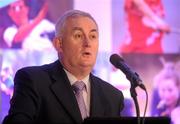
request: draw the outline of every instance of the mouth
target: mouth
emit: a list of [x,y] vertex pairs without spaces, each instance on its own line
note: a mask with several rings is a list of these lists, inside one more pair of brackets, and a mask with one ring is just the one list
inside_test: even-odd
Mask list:
[[83,56],[90,56],[92,54],[89,52],[83,52]]

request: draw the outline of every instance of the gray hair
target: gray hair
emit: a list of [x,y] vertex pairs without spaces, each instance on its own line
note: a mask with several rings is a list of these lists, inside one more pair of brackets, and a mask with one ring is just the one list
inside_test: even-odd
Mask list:
[[55,27],[55,36],[57,37],[61,36],[64,28],[65,22],[68,21],[66,20],[70,18],[81,17],[87,17],[91,19],[96,25],[98,28],[98,26],[95,20],[89,13],[78,10],[70,10],[66,12],[57,20]]

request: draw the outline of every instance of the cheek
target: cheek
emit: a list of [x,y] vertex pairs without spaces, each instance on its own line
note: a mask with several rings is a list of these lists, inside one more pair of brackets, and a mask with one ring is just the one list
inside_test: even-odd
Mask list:
[[75,56],[79,53],[79,47],[78,46],[73,44],[70,44],[66,43],[68,44],[63,44],[62,47],[62,52],[65,54],[71,55],[72,57]]
[[158,92],[161,99],[163,99],[164,95],[164,91],[165,92],[163,89],[159,89]]
[[172,96],[172,93],[167,90],[160,90],[159,92],[160,98],[166,101],[167,101],[172,98],[173,94]]
[[178,99],[180,94],[179,95],[179,91],[177,89],[172,92],[172,97],[174,97],[174,99]]
[[16,15],[18,15],[14,12],[12,11],[8,11],[10,12],[8,13],[10,17],[11,17],[13,21],[16,19]]
[[97,52],[99,47],[99,43],[97,42],[96,41],[93,45],[93,51],[96,52]]
[[165,99],[165,96],[163,91],[160,91],[159,93],[160,99]]
[[176,93],[174,92],[176,91],[170,91],[172,92],[168,92],[165,97],[165,100],[168,101],[166,102],[170,104],[171,103],[177,102],[176,101],[178,98]]

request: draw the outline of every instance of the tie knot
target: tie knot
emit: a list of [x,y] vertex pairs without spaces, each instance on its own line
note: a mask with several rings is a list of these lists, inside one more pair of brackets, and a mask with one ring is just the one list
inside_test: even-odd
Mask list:
[[76,92],[81,92],[85,87],[85,83],[82,81],[76,81],[72,86],[73,90]]

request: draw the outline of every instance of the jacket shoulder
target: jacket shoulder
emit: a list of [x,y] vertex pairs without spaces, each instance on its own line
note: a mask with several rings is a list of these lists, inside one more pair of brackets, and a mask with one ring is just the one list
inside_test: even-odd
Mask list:
[[121,94],[122,96],[122,92],[118,89],[108,82],[105,81],[98,77],[94,76],[93,77],[95,82],[96,82],[101,86],[103,90],[108,91],[109,91],[109,93]]
[[46,64],[39,66],[30,66],[24,67],[20,69],[15,73],[19,73],[24,72],[35,74],[35,73],[39,73],[43,71],[47,71],[51,69],[52,69],[56,62],[53,63],[47,64]]

